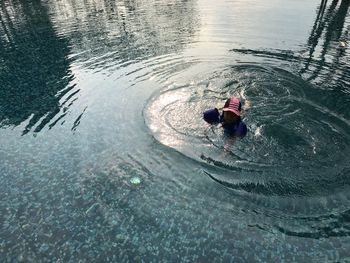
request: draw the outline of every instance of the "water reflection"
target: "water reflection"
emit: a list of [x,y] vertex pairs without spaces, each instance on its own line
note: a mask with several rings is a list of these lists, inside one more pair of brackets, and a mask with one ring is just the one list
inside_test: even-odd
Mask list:
[[[303,69],[300,73],[304,73],[308,71],[308,80],[311,81],[316,79],[321,76],[323,81],[333,77],[337,70],[345,66],[346,62],[341,59],[346,55],[345,48],[341,46],[341,41],[345,42],[348,38],[349,28],[344,28],[350,1],[344,0],[338,5],[339,0],[333,0],[327,8],[327,1],[323,0],[320,5],[316,19],[307,44],[309,51],[308,58]],[[332,55],[332,59],[327,59],[327,55]]]
[[348,43],[350,26],[347,17],[350,1],[346,0],[341,1],[335,0],[328,4],[326,0],[323,0],[318,8],[316,17],[311,31],[304,48],[296,52],[291,50],[248,49],[240,48],[231,49],[231,51],[242,54],[253,55],[255,58],[260,57],[267,59],[275,59],[295,63],[299,69],[299,73],[306,80],[316,85],[321,84],[324,89],[335,89],[341,92],[342,94],[350,92],[348,87],[350,82],[350,78],[348,62],[349,58],[347,50],[350,43]]
[[[226,29],[235,25],[241,37],[263,38],[257,27],[251,28],[241,19],[242,24],[216,24],[205,42],[192,47],[209,46],[213,53],[208,52],[211,61],[204,61],[201,54],[182,50],[196,39],[197,17],[195,3],[183,1],[115,1],[68,0],[28,3],[17,2],[1,6],[1,46],[7,53],[0,55],[0,59],[20,73],[27,76],[11,81],[18,84],[53,80],[62,81],[48,85],[57,90],[45,89],[40,99],[45,100],[47,96],[56,97],[70,89],[68,93],[50,105],[55,109],[74,108],[89,103],[89,118],[77,117],[72,129],[80,129],[79,137],[55,130],[36,138],[26,136],[19,141],[9,130],[4,131],[0,169],[1,183],[0,208],[1,233],[0,251],[4,254],[5,262],[66,261],[96,262],[108,259],[112,262],[152,262],[156,258],[173,262],[231,262],[280,261],[282,257],[288,261],[321,261],[334,255],[348,255],[346,239],[350,236],[348,203],[349,167],[347,160],[350,142],[348,122],[337,114],[340,106],[348,111],[347,98],[339,98],[338,108],[328,111],[321,100],[331,94],[306,93],[316,87],[295,73],[306,64],[309,52],[302,55],[296,52],[271,50],[260,52],[259,48],[273,45],[273,40],[267,39],[268,44],[249,45],[254,63],[241,63],[232,66],[232,58],[226,49],[227,45],[237,45],[236,36]],[[200,115],[207,106],[243,90],[252,103],[252,110],[248,120],[251,130],[259,129],[257,136],[237,143],[228,155],[220,157],[224,145],[221,129],[210,129],[204,145]],[[188,142],[186,151],[219,161],[200,164],[155,142],[144,125],[144,121],[171,132],[164,139]],[[166,70],[165,78],[175,72],[175,79],[188,85],[145,82],[130,89],[117,89],[128,81],[134,83],[141,72],[134,74],[141,66],[154,73],[160,66]],[[141,116],[141,111],[146,101],[159,86],[167,86],[169,90],[163,90],[161,103],[154,103],[152,114]],[[29,100],[24,105],[33,107],[25,120],[41,109],[44,113],[37,123],[41,123],[51,112],[35,100],[32,106]],[[50,58],[39,60],[49,70],[54,64],[54,73],[31,67],[39,54]],[[202,169],[227,184],[233,191],[216,185],[202,173]],[[33,85],[27,85],[28,90],[7,92],[4,97],[15,96],[17,102],[22,94],[31,95]],[[182,61],[189,61],[194,57],[199,60],[198,66],[184,69]],[[216,5],[200,1],[202,10],[211,10],[218,16]],[[251,26],[259,22],[259,8],[255,15],[245,17]],[[229,9],[230,1],[223,1],[217,5],[235,15],[237,11]],[[324,34],[322,33],[312,58],[319,56]],[[45,41],[33,40],[25,42],[32,34],[43,34]],[[208,63],[217,66],[215,73],[203,74]],[[313,58],[307,73],[316,72],[317,60]],[[5,75],[0,75],[6,91],[14,86],[6,83]],[[63,114],[55,116],[45,127],[54,125]],[[19,67],[19,55],[26,52],[23,60],[27,66]],[[75,100],[78,86],[80,99],[73,107],[67,106]],[[308,49],[306,32],[299,36]],[[21,26],[13,17],[11,8],[16,10]],[[77,88],[69,86],[74,72]],[[273,67],[258,64],[263,60],[273,63]],[[171,58],[180,57],[178,65],[174,67]],[[135,186],[131,180],[135,176],[142,181]],[[248,6],[245,2],[233,1],[241,5],[240,11]],[[26,6],[31,7],[28,15],[21,15]],[[114,81],[116,72],[126,77]],[[225,45],[218,45],[218,36],[222,36]],[[264,3],[252,2],[253,10]],[[51,47],[51,53],[42,51],[46,45]],[[29,77],[33,72],[39,76],[33,80]],[[333,74],[341,78],[344,71]],[[289,41],[285,47],[294,50]],[[1,102],[0,107],[13,107]],[[274,39],[280,34],[272,30]],[[224,56],[216,56],[224,49]],[[274,25],[266,23],[268,30]],[[45,28],[45,21],[51,29]]]
[[72,96],[61,103],[61,99],[73,89],[69,84],[73,78],[70,66],[68,40],[62,37],[58,37],[49,18],[46,8],[38,1],[0,1],[0,59],[1,63],[0,78],[0,126],[3,127],[20,125],[24,121],[29,122],[24,126],[23,135],[32,130],[37,133],[54,118],[60,111],[61,107],[66,106],[63,115],[68,109],[67,104],[72,103]]
[[[187,44],[192,42],[198,27],[199,19],[195,14],[196,10],[195,2],[178,0],[162,2],[116,1],[106,0],[102,1],[92,0],[83,2],[71,0],[49,2],[33,1],[3,1],[0,5],[0,58],[2,65],[0,76],[0,121],[1,127],[7,127],[23,125],[23,135],[30,131],[39,132],[46,126],[50,129],[59,122],[63,123],[68,117],[69,110],[77,99],[78,87],[74,86],[80,83],[73,78],[78,72],[72,72],[72,65],[77,70],[88,70],[93,73],[100,72],[107,74],[127,75],[141,70],[147,66],[136,66],[140,61],[168,54],[173,54],[181,52]],[[72,131],[79,125],[81,116],[84,112],[79,111],[77,120],[70,120],[73,125]],[[130,70],[122,71],[127,66],[135,67]],[[93,97],[94,93],[87,96]],[[81,105],[86,109],[87,105]]]
[[82,67],[99,71],[108,69],[112,73],[121,68],[151,57],[182,51],[187,44],[192,42],[199,24],[195,1],[189,1],[177,0],[160,2],[138,1],[131,0],[117,1],[106,0],[100,1],[94,0],[86,1],[66,0],[58,2],[54,2],[49,7],[53,14],[53,19],[60,32],[69,38],[72,45],[72,49],[78,61],[82,63]]

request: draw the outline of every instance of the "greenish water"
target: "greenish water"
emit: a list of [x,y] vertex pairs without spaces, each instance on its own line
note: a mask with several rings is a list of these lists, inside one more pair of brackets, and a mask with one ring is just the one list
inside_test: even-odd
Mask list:
[[[78,0],[40,1],[2,0],[0,7],[0,262],[350,262],[350,126],[349,1],[218,1],[146,1]],[[244,119],[249,129],[247,137],[234,143],[227,151],[223,150],[227,141],[219,126],[207,127],[201,116],[205,109],[222,105],[232,94],[250,102],[250,108]]]

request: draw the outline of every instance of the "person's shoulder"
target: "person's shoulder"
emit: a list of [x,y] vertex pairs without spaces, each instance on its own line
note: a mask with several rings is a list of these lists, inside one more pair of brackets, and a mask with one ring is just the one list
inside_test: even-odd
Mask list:
[[243,137],[246,136],[246,135],[248,131],[248,130],[247,126],[243,120],[240,120],[239,124],[238,125],[237,132],[237,136]]
[[241,125],[245,125],[246,127],[246,124],[243,119],[240,119],[238,124]]

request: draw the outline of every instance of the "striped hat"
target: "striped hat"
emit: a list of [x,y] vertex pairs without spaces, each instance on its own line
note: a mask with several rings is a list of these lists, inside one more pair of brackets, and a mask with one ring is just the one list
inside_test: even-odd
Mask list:
[[241,112],[241,103],[239,98],[235,97],[230,97],[232,98],[227,99],[224,106],[223,111],[229,111],[234,113],[238,116],[240,116]]

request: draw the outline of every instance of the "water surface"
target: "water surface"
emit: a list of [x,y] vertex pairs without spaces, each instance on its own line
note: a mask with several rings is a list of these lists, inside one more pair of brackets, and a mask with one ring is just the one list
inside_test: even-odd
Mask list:
[[[0,262],[308,262],[345,262],[350,260],[350,178],[350,165],[347,159],[350,153],[350,74],[348,46],[350,25],[348,13],[349,1],[222,1],[214,4],[210,1],[134,1],[88,0],[36,1],[7,0],[0,2],[0,180]],[[202,119],[202,111],[211,107],[220,107],[231,95],[240,96],[243,102],[250,101],[250,107],[244,119],[250,129],[247,137],[234,143],[228,150],[224,150],[227,139],[219,126],[208,127]]]

